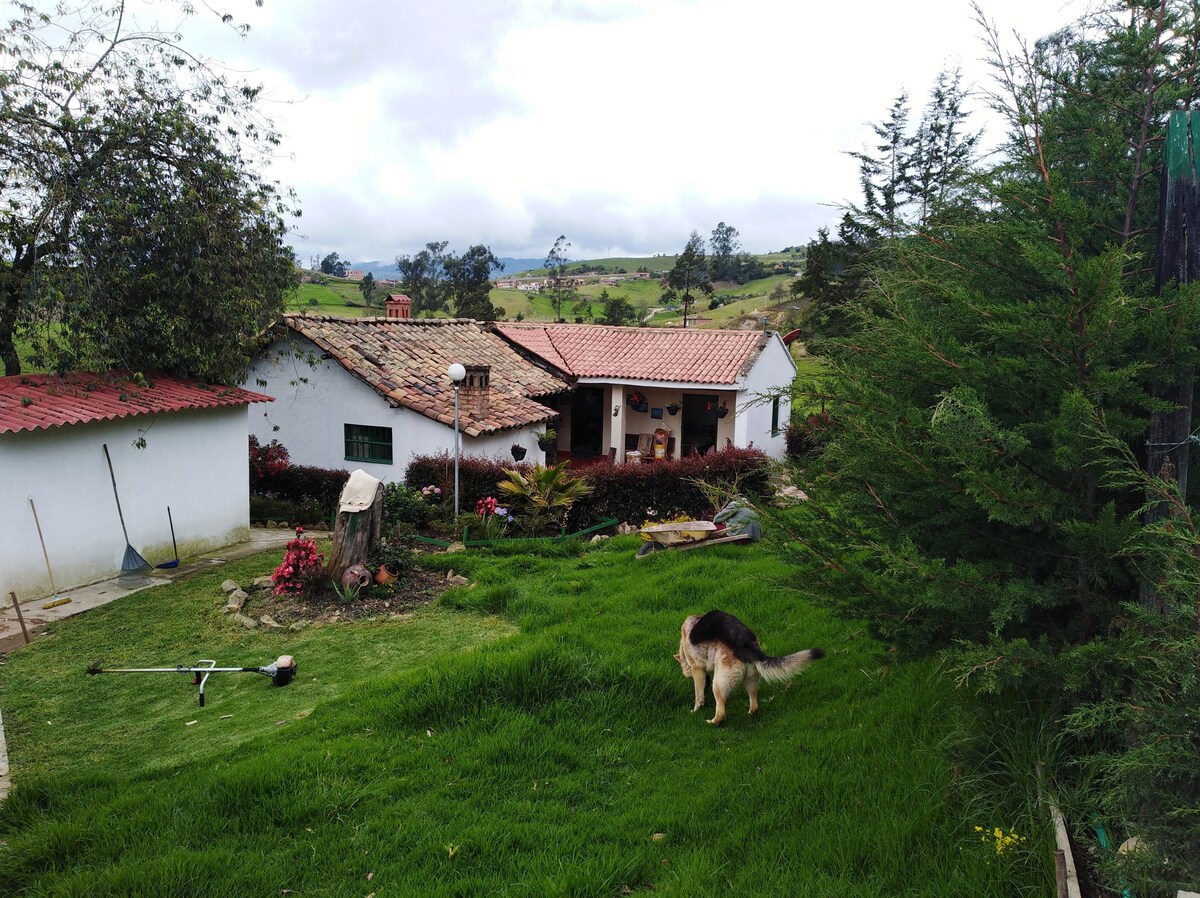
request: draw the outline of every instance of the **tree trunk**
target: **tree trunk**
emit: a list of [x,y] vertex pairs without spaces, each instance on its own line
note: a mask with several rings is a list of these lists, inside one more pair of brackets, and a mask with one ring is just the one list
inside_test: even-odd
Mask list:
[[374,499],[370,507],[358,512],[340,511],[337,515],[328,569],[330,580],[340,584],[343,573],[354,564],[365,564],[367,558],[377,547],[380,541],[384,488],[381,482],[377,487]]

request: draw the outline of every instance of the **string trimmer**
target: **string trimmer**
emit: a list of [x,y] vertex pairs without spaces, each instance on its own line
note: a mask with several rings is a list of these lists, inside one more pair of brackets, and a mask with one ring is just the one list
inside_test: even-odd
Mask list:
[[90,675],[105,673],[157,672],[190,673],[194,675],[192,685],[199,686],[199,706],[204,707],[204,686],[209,675],[214,672],[252,672],[267,675],[275,686],[285,686],[293,680],[297,671],[297,664],[291,655],[282,655],[274,662],[264,667],[216,667],[216,661],[209,659],[200,659],[194,667],[179,665],[175,667],[115,669],[104,669],[99,666],[101,662],[97,661],[87,668],[86,673]]

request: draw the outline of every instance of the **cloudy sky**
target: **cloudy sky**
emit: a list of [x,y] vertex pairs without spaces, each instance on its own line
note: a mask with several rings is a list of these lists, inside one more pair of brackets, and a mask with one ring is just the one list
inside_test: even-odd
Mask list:
[[[706,237],[720,220],[739,228],[743,248],[760,253],[808,241],[819,227],[841,217],[833,205],[856,197],[856,164],[845,153],[870,143],[869,123],[883,118],[896,94],[907,89],[917,114],[938,70],[961,66],[968,83],[988,84],[981,35],[968,0],[860,0],[854,3],[749,0],[354,0],[344,5],[315,0],[267,0],[262,7],[223,0],[252,27],[244,39],[217,25],[204,7],[187,28],[190,42],[267,89],[264,109],[285,134],[272,176],[297,191],[304,212],[293,243],[303,261],[335,250],[348,261],[389,260],[441,239],[457,250],[482,242],[500,256],[543,257],[561,232],[572,242],[572,258],[677,253],[694,228]],[[980,0],[1003,34],[1035,38],[1073,19],[1081,7],[1061,0]]]

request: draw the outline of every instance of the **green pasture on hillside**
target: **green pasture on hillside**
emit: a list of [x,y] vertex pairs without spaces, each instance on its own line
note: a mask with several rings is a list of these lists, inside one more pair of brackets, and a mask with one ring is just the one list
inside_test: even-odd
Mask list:
[[[434,896],[467,895],[1042,896],[1052,892],[1048,845],[1017,803],[988,797],[951,755],[963,714],[936,664],[902,662],[857,627],[813,608],[795,591],[805,569],[784,543],[713,547],[635,559],[636,536],[590,545],[560,545],[543,555],[483,550],[425,557],[426,566],[463,572],[472,583],[447,592],[439,603],[399,618],[288,631],[247,631],[223,614],[219,583],[270,572],[281,553],[261,555],[132,595],[52,627],[49,635],[8,656],[0,670],[0,693],[16,789],[0,809],[0,893],[31,896]],[[763,685],[761,714],[750,718],[740,692],[722,729],[691,712],[691,685],[672,659],[684,615],[716,607],[736,613],[757,630],[769,654],[823,645],[829,655],[786,686]],[[97,657],[111,666],[167,666],[211,656],[224,664],[264,664],[284,651],[296,655],[300,675],[284,689],[255,674],[214,674],[201,710],[186,676],[173,674],[83,675]],[[1000,856],[981,841],[975,826],[1016,828],[1030,840]]]

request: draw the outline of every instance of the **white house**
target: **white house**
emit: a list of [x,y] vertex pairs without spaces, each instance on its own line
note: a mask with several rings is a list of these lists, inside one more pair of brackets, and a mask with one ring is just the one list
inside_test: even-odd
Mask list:
[[[213,386],[162,376],[132,380],[125,374],[23,375],[0,378],[0,591],[15,591],[22,601],[52,593],[46,558],[59,591],[119,575],[126,546],[113,487],[114,478],[130,543],[151,565],[173,560],[171,520],[180,554],[193,554],[241,541],[248,534],[249,506],[247,433],[249,404],[270,402],[269,396],[236,388]],[[103,450],[106,445],[112,464],[112,476]]]
[[453,319],[345,318],[288,314],[277,338],[256,362],[247,381],[279,397],[273,405],[253,405],[250,411],[250,431],[264,444],[276,439],[288,449],[292,462],[329,468],[360,468],[382,481],[401,481],[412,456],[454,451],[455,387],[446,372],[451,364],[464,364],[468,374],[459,389],[459,422],[462,454],[509,458],[513,443],[526,448],[528,462],[542,459],[535,437],[558,413],[556,396],[568,392],[567,383],[515,352],[505,341],[475,321]]
[[574,384],[568,408],[563,408],[558,429],[560,457],[580,458],[608,456],[619,463],[648,436],[665,431],[665,455],[672,457],[711,451],[728,445],[758,448],[777,460],[786,454],[784,433],[790,414],[790,386],[797,370],[789,351],[776,332],[672,329],[563,324],[497,323],[492,328],[520,353]]

